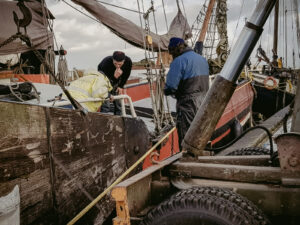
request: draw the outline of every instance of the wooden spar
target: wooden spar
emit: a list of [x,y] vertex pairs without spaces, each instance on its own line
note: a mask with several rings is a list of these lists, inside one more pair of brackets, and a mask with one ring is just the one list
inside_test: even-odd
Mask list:
[[202,42],[203,43],[207,32],[208,26],[210,19],[213,9],[215,2],[215,0],[210,0],[207,10],[204,20],[201,31],[200,35],[198,39],[198,42]]
[[206,13],[202,27],[201,32],[195,46],[194,51],[201,55],[202,55],[203,45],[204,40],[207,32],[208,26],[213,9],[215,2],[215,0],[210,0]]
[[276,63],[277,63],[276,60],[278,56],[277,52],[278,46],[278,19],[279,5],[279,1],[277,1],[275,5],[274,18],[274,29],[273,38],[274,36],[273,43],[273,64]]

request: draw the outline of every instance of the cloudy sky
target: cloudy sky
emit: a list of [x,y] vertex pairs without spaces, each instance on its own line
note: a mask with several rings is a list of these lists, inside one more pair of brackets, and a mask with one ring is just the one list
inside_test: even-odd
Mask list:
[[[133,61],[138,61],[144,58],[144,50],[132,46],[121,39],[111,32],[103,25],[91,19],[72,8],[62,1],[56,0],[46,0],[48,7],[56,18],[54,22],[54,30],[58,46],[62,45],[68,52],[67,59],[70,70],[74,67],[78,69],[96,69],[98,64],[105,56],[110,55],[116,50],[121,50],[131,57]],[[244,24],[245,19],[250,17],[257,0],[228,0],[228,34],[230,47],[235,42]],[[292,21],[291,0],[285,0],[285,5],[287,17],[288,31],[288,66],[293,66],[292,54],[293,48],[296,56],[295,62],[297,67],[300,68],[299,52],[299,48],[296,48],[296,28],[294,24],[292,28]],[[182,10],[187,16],[189,24],[192,25],[202,7],[205,0],[179,0]],[[159,34],[166,34],[166,26],[162,4],[162,0],[154,0],[155,13]],[[273,22],[271,20],[266,22],[265,27],[265,31],[260,41],[266,52],[270,55],[272,47]],[[176,0],[164,0],[168,26],[177,12]],[[128,11],[105,5],[104,6],[125,17],[135,23],[140,25],[139,15],[137,13]],[[102,1],[123,7],[138,10],[137,1],[133,0],[124,1],[120,0],[102,0]],[[285,51],[283,41],[279,41],[279,55],[284,56]],[[73,3],[69,0],[64,0],[79,10],[89,15],[83,8]],[[280,19],[279,33],[281,39],[284,35],[283,24],[283,20]],[[154,25],[153,18],[150,16],[151,30],[154,31]],[[144,0],[146,10],[150,5],[150,0]],[[252,63],[256,62],[254,53],[252,56]],[[284,11],[280,11],[280,15],[284,15]]]

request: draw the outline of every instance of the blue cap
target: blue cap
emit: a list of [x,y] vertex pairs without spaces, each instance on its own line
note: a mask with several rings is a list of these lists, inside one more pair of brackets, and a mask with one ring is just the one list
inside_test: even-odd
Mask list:
[[170,40],[168,48],[169,47],[170,48],[171,47],[175,47],[179,45],[179,44],[183,44],[184,42],[184,40],[180,38],[174,37],[173,36]]

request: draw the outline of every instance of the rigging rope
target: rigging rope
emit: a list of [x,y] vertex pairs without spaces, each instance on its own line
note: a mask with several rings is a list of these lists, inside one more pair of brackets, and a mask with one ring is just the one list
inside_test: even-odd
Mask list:
[[[57,76],[60,81],[64,83],[64,85],[67,85],[68,73],[68,68],[67,61],[64,55],[60,55],[59,57],[58,66],[58,72]],[[62,47],[61,48],[62,50]]]
[[243,0],[242,5],[241,4],[239,15],[236,26],[234,33],[232,42],[230,46],[232,46],[229,48],[233,47],[235,38],[236,37],[236,33],[238,28],[240,19],[243,9],[245,1],[246,0]]
[[96,19],[81,11],[67,2],[64,0],[61,1],[63,2],[69,6],[82,14],[95,21],[101,24],[101,22],[100,21]]
[[108,5],[118,8],[133,12],[141,14],[144,14],[142,12],[138,11],[123,7],[109,3],[98,0],[96,1],[107,5]]
[[[192,25],[191,30],[192,28],[192,33],[194,30],[194,32],[191,39],[192,47],[194,47],[194,46],[197,41],[201,31],[200,26],[200,24],[204,22],[204,18],[206,13],[205,14],[206,10],[207,0],[205,0],[205,1],[196,18]],[[196,24],[196,28],[195,26]]]
[[178,10],[181,11],[179,3],[179,0],[176,0]]
[[184,0],[181,0],[182,5],[184,12],[185,17],[187,18],[185,7],[183,1]]
[[[146,69],[146,73],[150,88],[150,95],[153,108],[153,117],[155,125],[155,129],[158,134],[165,125],[170,123],[173,124],[174,122],[170,112],[169,106],[167,98],[165,99],[167,107],[167,113],[165,110],[164,103],[164,99],[163,88],[165,80],[165,70],[162,62],[162,58],[161,49],[158,45],[158,58],[160,62],[161,70],[160,68],[159,74],[155,65],[153,69],[153,61],[150,59],[156,59],[152,43],[152,38],[150,35],[149,16],[152,11],[152,13],[156,35],[158,32],[156,20],[154,9],[153,1],[151,1],[151,6],[143,16],[145,27],[146,32],[143,36],[145,53],[145,58],[147,62]],[[143,30],[143,23],[140,15],[140,25]],[[140,5],[138,0],[137,1],[139,12],[140,10]]]
[[[161,105],[157,108],[159,108],[161,112],[160,113],[162,118],[161,121],[164,122],[164,116],[166,121],[173,123],[174,124],[173,118],[174,117],[170,116],[170,110],[169,103],[167,98],[168,97],[164,95],[163,90],[164,87],[163,86],[165,82],[165,77],[166,77],[165,73],[165,69],[162,61],[162,57],[160,45],[158,46],[159,52],[158,51],[160,62],[161,68],[159,72],[159,76],[157,73],[157,69],[155,68],[156,77],[156,81],[159,83],[160,87],[156,88],[157,92],[157,94],[155,97],[160,99],[159,104]],[[158,32],[155,15],[154,10],[152,11],[153,15],[154,22],[156,33],[157,35],[158,33]],[[167,107],[167,111],[169,115],[169,117],[167,116],[165,111],[164,108],[164,96],[165,98],[165,99]],[[152,54],[154,58],[154,53],[152,48]],[[153,8],[153,1],[151,1],[152,6]]]
[[[66,57],[64,55],[63,56],[59,50],[58,52],[59,56],[58,67],[57,65],[58,73],[56,76],[64,85],[67,85],[68,73],[68,69]],[[54,42],[56,46],[57,49],[59,49],[55,34],[53,30],[53,23],[51,26],[48,19],[46,18],[50,18],[49,11],[50,10],[46,10],[47,6],[45,1],[43,0],[42,0],[43,2],[43,6],[42,4],[44,16],[43,14],[44,19],[48,22],[48,24],[49,28],[53,34]],[[52,66],[52,70],[55,71],[54,64],[55,66],[55,56],[54,49],[52,48],[47,50],[45,54],[45,60],[48,64]],[[41,64],[41,66],[40,70],[42,71],[44,71],[40,73],[46,73],[46,69],[44,64]],[[51,75],[50,77],[50,82],[51,84],[55,84],[55,82]],[[48,12],[46,16],[44,12]]]
[[169,30],[168,25],[166,14],[165,7],[164,0],[162,0],[163,10],[166,24],[167,32]]

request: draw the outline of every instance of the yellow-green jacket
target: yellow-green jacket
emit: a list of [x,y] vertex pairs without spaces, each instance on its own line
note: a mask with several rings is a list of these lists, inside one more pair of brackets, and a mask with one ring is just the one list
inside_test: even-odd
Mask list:
[[[107,98],[109,93],[112,89],[110,82],[106,76],[98,72],[89,72],[84,76],[74,81],[72,81],[68,88],[69,91],[73,98],[77,100],[81,100],[89,98],[100,98],[104,99]],[[86,102],[84,103],[80,103],[84,108],[91,112],[96,112],[101,106],[103,102]]]

